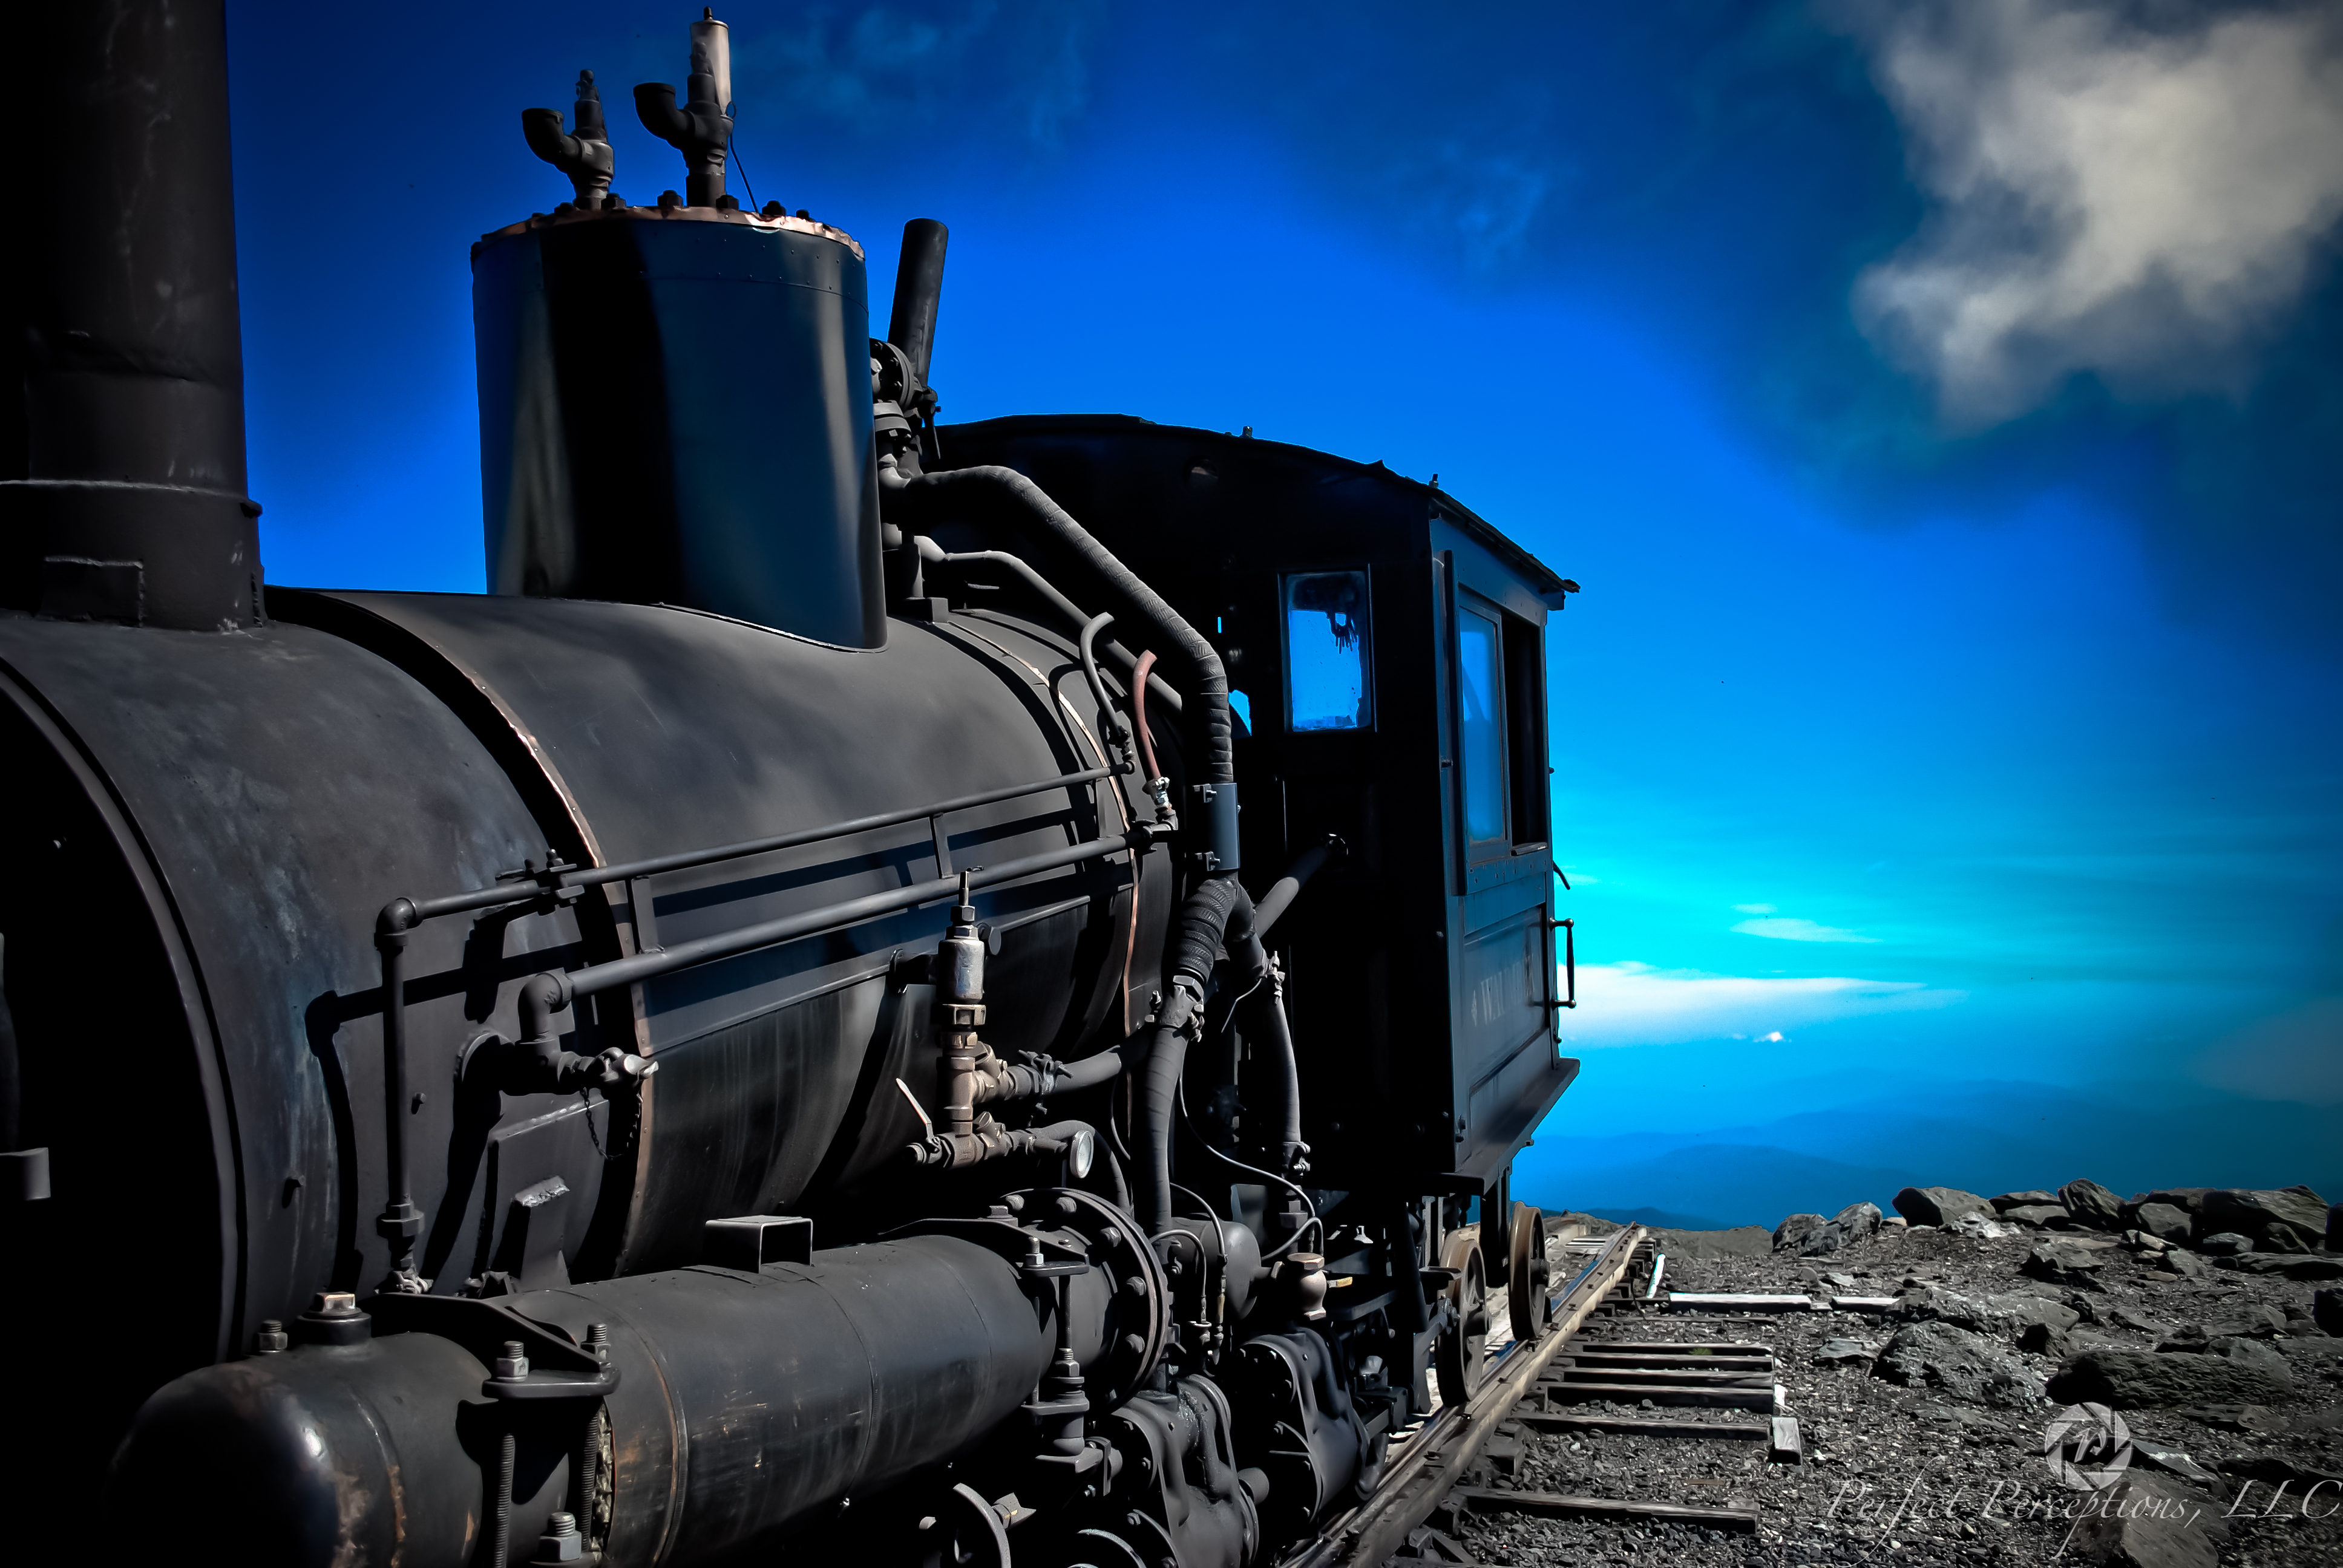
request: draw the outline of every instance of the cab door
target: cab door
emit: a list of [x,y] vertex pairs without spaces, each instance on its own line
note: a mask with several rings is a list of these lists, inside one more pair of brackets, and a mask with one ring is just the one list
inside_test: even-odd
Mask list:
[[1444,642],[1443,740],[1450,889],[1451,1039],[1458,1171],[1484,1175],[1502,1166],[1569,1081],[1571,1071],[1558,1053],[1544,647],[1545,608],[1508,571],[1462,538],[1440,554]]

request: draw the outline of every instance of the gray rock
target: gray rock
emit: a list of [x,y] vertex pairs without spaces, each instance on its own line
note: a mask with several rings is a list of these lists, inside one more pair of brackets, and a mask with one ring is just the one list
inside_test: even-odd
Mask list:
[[1817,1350],[1814,1358],[1818,1364],[1839,1364],[1870,1360],[1871,1352],[1858,1342],[1849,1338],[1835,1337],[1825,1341]]
[[2041,1324],[2060,1334],[2084,1320],[2082,1314],[2062,1302],[2029,1293],[2010,1293],[1986,1298],[1997,1326],[2016,1333],[2033,1326]]
[[2047,1386],[2048,1398],[2062,1403],[2098,1402],[2120,1409],[2206,1405],[2283,1403],[2294,1398],[2294,1382],[2282,1359],[2270,1352],[2277,1370],[2227,1354],[2148,1352],[2095,1346],[2069,1357]]
[[2217,1259],[2217,1266],[2227,1271],[2266,1276],[2282,1277],[2305,1282],[2343,1279],[2343,1259],[2324,1255],[2256,1251]]
[[2023,1408],[2041,1399],[2040,1381],[2020,1360],[1986,1339],[1942,1322],[1923,1322],[1898,1328],[1874,1365],[1873,1375],[1906,1387],[1932,1389],[1966,1403]]
[[2036,1190],[2006,1193],[1991,1198],[1988,1201],[1996,1211],[2006,1212],[2014,1208],[2043,1205],[2062,1206],[2056,1193]]
[[1861,1201],[1845,1207],[1831,1220],[1830,1227],[1837,1235],[1842,1246],[1855,1244],[1876,1236],[1881,1229],[1884,1212],[1875,1205],[1867,1201]]
[[2197,1251],[2214,1257],[2227,1257],[2252,1251],[2255,1244],[2253,1239],[2243,1234],[2232,1231],[2221,1231],[2206,1235],[2197,1242]]
[[2343,1252],[2343,1201],[2330,1205],[2328,1214],[2325,1232],[2327,1248],[2331,1251]]
[[2077,1179],[2058,1189],[2058,1200],[2079,1224],[2089,1228],[2112,1231],[2126,1228],[2128,1222],[2124,1216],[2124,1200],[2111,1190],[2087,1179]]
[[2099,1276],[2107,1258],[2096,1250],[2072,1242],[2052,1240],[2036,1243],[2018,1270],[2028,1278],[2082,1291],[2100,1291],[2106,1288]]
[[2021,1228],[2013,1224],[2005,1224],[1987,1209],[1962,1214],[1944,1227],[1948,1232],[1978,1240],[1996,1240],[2021,1233]]
[[2224,1312],[2219,1318],[2204,1325],[2204,1332],[2210,1338],[2237,1337],[2268,1339],[2286,1331],[2288,1319],[2281,1309],[2260,1303],[2246,1302]]
[[2213,1270],[2207,1262],[2191,1252],[2176,1248],[2168,1251],[2158,1261],[2162,1268],[2186,1281],[2203,1281],[2212,1277]]
[[2303,1185],[2283,1190],[2214,1190],[2206,1194],[2197,1221],[2200,1233],[2236,1232],[2250,1237],[2260,1251],[2308,1252],[2322,1244],[2327,1228],[2328,1205],[2316,1191]]
[[2016,1341],[2019,1348],[2030,1353],[2054,1356],[2064,1355],[2067,1343],[2067,1335],[2047,1322],[2036,1322],[2026,1325],[2019,1330]]
[[2136,1214],[2138,1209],[2149,1203],[2163,1204],[2194,1216],[2201,1208],[2205,1195],[2213,1190],[2207,1187],[2158,1190],[2137,1195],[2123,1205],[2127,1219]]
[[2132,1463],[2167,1473],[2210,1493],[2224,1502],[2228,1499],[2227,1485],[2218,1474],[2199,1465],[2187,1453],[2158,1444],[2136,1441]]
[[2255,1454],[2220,1461],[2219,1469],[2229,1476],[2265,1483],[2272,1486],[2289,1485],[2306,1493],[2317,1486],[2343,1486],[2343,1472],[2332,1467],[2303,1462],[2299,1457],[2278,1454]]
[[2255,1339],[2237,1335],[2222,1335],[2209,1341],[2205,1354],[2283,1380],[2292,1385],[2292,1369],[2286,1357],[2270,1344]]
[[1960,1190],[1943,1187],[1907,1187],[1896,1193],[1892,1205],[1913,1227],[1928,1226],[1943,1228],[1964,1216],[1991,1210],[1986,1199]]
[[1916,1322],[1945,1322],[1971,1332],[1985,1333],[1995,1332],[1996,1315],[1986,1301],[1968,1297],[1932,1284],[1913,1284],[1898,1296],[1891,1312],[1896,1318]]
[[2105,1490],[2087,1494],[2069,1541],[2083,1561],[2113,1568],[2217,1568],[2218,1547],[2227,1543],[2229,1532],[2215,1497],[2172,1476],[2136,1469]]
[[1795,1215],[1785,1220],[1776,1232],[1776,1250],[1795,1249],[1802,1257],[1827,1256],[1865,1241],[1877,1235],[1882,1224],[1881,1210],[1867,1201],[1850,1205],[1826,1222],[1816,1215]]
[[2001,1217],[2006,1221],[2037,1228],[2066,1229],[2074,1223],[2073,1217],[2062,1205],[2049,1204],[2018,1206],[2001,1211]]
[[2343,1290],[2327,1289],[2314,1292],[2311,1312],[2313,1319],[2320,1329],[2330,1335],[2343,1337]]
[[1828,1223],[1825,1217],[1817,1213],[1797,1213],[1786,1217],[1775,1229],[1773,1235],[1773,1248],[1778,1251],[1802,1251],[1807,1243],[1825,1231]]
[[2287,1331],[2288,1319],[2279,1309],[2256,1303],[2232,1305],[2219,1319],[2205,1324],[2184,1324],[2157,1345],[2158,1350],[2206,1352],[2218,1340],[2256,1338],[2266,1340]]
[[2186,1245],[2193,1232],[2193,1221],[2186,1211],[2166,1203],[2149,1202],[2139,1205],[2131,1214],[2134,1227],[2171,1245]]
[[2209,1429],[2237,1433],[2271,1434],[2286,1432],[2291,1424],[2286,1417],[2258,1404],[2220,1404],[2217,1405],[2180,1408],[2177,1412],[2180,1418]]
[[2110,1325],[2153,1336],[2164,1334],[2164,1327],[2129,1306],[2118,1304],[2112,1307],[2106,1315]]

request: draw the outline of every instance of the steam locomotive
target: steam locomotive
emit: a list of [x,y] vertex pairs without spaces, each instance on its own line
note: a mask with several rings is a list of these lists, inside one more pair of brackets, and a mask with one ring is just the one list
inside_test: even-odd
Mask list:
[[16,105],[45,226],[10,247],[20,408],[0,490],[0,1210],[7,1228],[10,1534],[55,1527],[85,1553],[223,1551],[247,1564],[682,1563],[851,1552],[858,1562],[1226,1568],[1275,1562],[1376,1485],[1393,1434],[1473,1389],[1494,1324],[1536,1338],[1547,1303],[1543,1220],[1507,1194],[1509,1163],[1577,1070],[1556,1049],[1569,959],[1549,842],[1544,636],[1573,585],[1439,489],[1320,451],[1117,417],[1030,417],[945,427],[929,378],[948,235],[909,224],[886,337],[870,337],[862,247],[803,211],[745,210],[725,189],[732,96],[725,25],[692,24],[688,86],[635,89],[641,121],[684,155],[686,191],[624,203],[591,75],[570,112],[527,111],[528,144],[572,180],[571,198],[474,246],[488,596],[265,586],[245,467],[219,5],[111,0],[20,18],[39,85]]

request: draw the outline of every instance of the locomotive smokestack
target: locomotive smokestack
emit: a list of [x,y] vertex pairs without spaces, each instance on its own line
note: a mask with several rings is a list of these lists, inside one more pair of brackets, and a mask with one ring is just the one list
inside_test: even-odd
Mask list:
[[928,383],[949,232],[941,221],[914,218],[905,225],[888,340],[904,352],[920,386]]
[[15,7],[11,29],[25,85],[14,97],[21,209],[42,216],[18,225],[8,256],[5,377],[16,405],[0,435],[0,604],[48,616],[196,629],[232,629],[261,619],[256,505],[246,499],[242,372],[230,166],[225,25],[221,0],[95,0]]

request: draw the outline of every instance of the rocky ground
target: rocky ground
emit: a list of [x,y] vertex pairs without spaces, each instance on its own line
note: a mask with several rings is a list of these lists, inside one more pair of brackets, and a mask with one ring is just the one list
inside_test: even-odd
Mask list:
[[[2184,1203],[2153,1204],[2097,1190],[2069,1200],[2048,1192],[1989,1201],[1945,1189],[1908,1190],[1885,1219],[1866,1203],[1830,1219],[1795,1215],[1773,1235],[1761,1231],[1656,1234],[1674,1291],[1892,1298],[1892,1305],[1722,1319],[1688,1312],[1620,1314],[1590,1326],[1590,1338],[1765,1343],[1775,1352],[1789,1412],[1802,1423],[1807,1461],[1766,1464],[1763,1443],[1523,1433],[1498,1448],[1481,1484],[1569,1494],[1757,1503],[1764,1523],[1756,1536],[1465,1513],[1447,1522],[1463,1556],[1486,1563],[1607,1568],[1648,1563],[1792,1568],[1841,1563],[2046,1566],[2064,1563],[2127,1563],[2136,1568],[2343,1564],[2343,1256],[2297,1223],[2313,1211],[2316,1194],[2244,1194],[2275,1201],[2247,1229],[2236,1205],[2181,1192]],[[2131,1450],[2094,1483],[2068,1484],[2045,1457],[2046,1434],[2068,1408],[2088,1402],[2112,1412],[2127,1429]],[[1750,1422],[1743,1412],[1638,1411],[1666,1419]],[[2103,1192],[2107,1211],[2076,1221]],[[2076,1456],[2086,1470],[2101,1468],[2088,1452]]]

